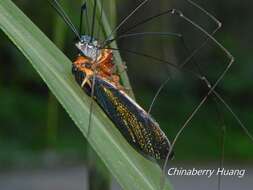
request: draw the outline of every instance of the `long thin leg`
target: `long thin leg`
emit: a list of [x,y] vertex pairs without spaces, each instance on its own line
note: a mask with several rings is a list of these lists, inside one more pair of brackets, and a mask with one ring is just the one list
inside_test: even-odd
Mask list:
[[[187,21],[187,22],[191,24],[202,32],[210,39],[219,47],[225,52],[227,56],[230,60],[228,65],[226,68],[214,84],[212,87],[211,85],[205,77],[202,77],[202,80],[205,81],[209,88],[210,89],[206,96],[204,97],[200,103],[196,108],[184,125],[183,124],[182,130],[179,131],[179,135],[176,136],[175,140],[176,140],[186,126],[196,113],[204,103],[208,97],[214,90],[215,88],[223,78],[226,73],[227,72],[234,61],[234,59],[232,55],[215,39],[212,36],[212,35],[207,32],[202,28],[186,17],[180,11],[173,9],[169,12],[173,15],[175,14],[180,17]],[[173,145],[172,147],[174,146],[174,142],[172,145]]]
[[[213,92],[213,96],[216,103],[217,105],[217,99],[221,102],[232,115],[244,132],[249,138],[253,143],[253,137],[252,135],[243,123],[228,104],[226,102],[217,91],[214,90]],[[200,65],[192,58],[194,57],[193,53],[188,57],[191,57],[193,60],[195,65],[197,65],[198,70],[200,74],[200,79],[205,79],[203,80],[206,84],[206,85],[210,86],[210,83],[206,77],[205,77],[200,68]],[[187,58],[182,64],[180,64],[181,69],[185,65],[184,62],[185,64],[187,59],[187,61],[191,60]],[[183,37],[182,36],[182,41],[187,51],[189,52],[189,50],[185,44]],[[213,34],[219,29],[219,25],[213,32]],[[192,52],[196,52],[195,50]],[[199,49],[198,47],[197,49]]]
[[[211,14],[200,6],[194,2],[190,0],[187,0],[187,2],[188,2],[193,5],[193,6],[197,8],[207,15],[209,18],[215,22],[217,26],[210,34],[213,36],[215,35],[218,30],[222,27],[222,23],[216,18]],[[185,60],[181,65],[182,67],[187,63],[208,43],[210,39],[208,36],[205,41],[197,48],[193,51],[192,52],[188,58],[186,59]],[[183,39],[183,42],[185,45],[184,41]]]
[[[211,34],[210,34],[203,29],[203,28],[199,26],[195,23],[183,15],[182,12],[174,9],[172,9],[168,11],[171,15],[175,15],[180,17],[182,18],[190,24],[191,24],[207,36],[207,40],[210,40],[214,42],[218,47],[222,49],[230,60],[226,68],[216,81],[213,86],[210,83],[206,78],[205,76],[201,76],[201,80],[203,80],[207,85],[210,90],[209,91],[205,97],[202,100],[199,105],[198,105],[190,116],[184,124],[175,139],[172,145],[172,150],[173,148],[175,143],[178,137],[182,132],[183,130],[194,116],[207,99],[209,95],[215,92],[215,94],[218,98],[223,104],[225,103],[223,99],[220,96],[215,90],[216,87],[223,78],[227,72],[234,61],[234,59],[232,55],[215,39],[211,36],[221,27],[221,24],[218,24],[218,26],[216,30]],[[208,42],[204,42],[197,50],[195,50],[192,54],[181,66],[182,68],[199,50]],[[229,106],[226,105],[227,109],[234,115],[234,114]],[[242,122],[240,120],[236,120],[240,123]],[[241,124],[239,124],[242,126],[245,126]],[[157,59],[158,61],[160,60],[158,59]],[[238,118],[236,117],[235,117],[236,119]]]
[[[88,123],[87,138],[88,138],[90,133],[92,121],[92,118],[94,99],[95,85],[97,72],[96,74],[96,68],[95,66],[94,72],[92,77],[91,92],[91,99],[89,111],[89,118]],[[95,63],[96,65],[97,60],[97,56],[96,58]],[[97,53],[95,54],[97,55]]]
[[[196,113],[205,102],[206,101],[208,97],[213,91],[223,78],[230,68],[234,61],[234,58],[228,50],[222,45],[210,34],[200,26],[198,25],[187,17],[179,10],[173,9],[171,9],[165,12],[169,14],[170,15],[174,15],[179,17],[180,18],[181,18],[204,34],[223,51],[229,59],[229,62],[225,69],[220,75],[216,81],[213,86],[209,83],[205,77],[202,78],[202,80],[208,82],[207,84],[210,90],[209,91],[205,97],[202,100],[198,106],[197,106],[184,125],[183,124],[182,130],[179,131],[179,135],[181,134],[183,130],[194,116],[195,116]],[[176,137],[178,138],[178,134]]]
[[[225,132],[225,128],[226,128],[224,120],[221,113],[220,112],[218,107],[217,96],[216,98],[214,94],[213,98],[216,104],[217,110],[217,111],[219,115],[220,120],[222,120],[222,130],[221,145],[222,149],[221,152],[220,167],[221,168],[223,167],[224,159],[224,144]],[[155,95],[149,108],[148,113],[150,113],[153,106],[157,98],[161,91],[167,83],[169,81],[170,77],[168,77],[161,85]],[[218,189],[220,190],[221,188],[221,175],[219,175],[218,178]],[[184,46],[188,53],[188,51],[189,51],[185,44],[186,43],[183,43]],[[161,184],[162,184],[164,180],[162,180],[163,176],[161,178]],[[200,67],[201,66],[197,65],[199,71],[200,71]],[[184,42],[184,39],[182,35],[182,41]],[[181,67],[185,66],[181,64],[180,67]],[[202,76],[204,75],[200,73]],[[195,64],[197,64],[196,62]],[[216,29],[215,30],[216,32]],[[193,59],[193,56],[192,57]]]
[[[223,168],[224,166],[225,150],[225,139],[226,129],[226,125],[223,117],[217,105],[217,111],[218,115],[221,125],[221,134],[220,141],[221,147],[219,168]],[[218,179],[218,190],[221,190],[221,177],[222,177],[220,173],[219,172]],[[217,102],[216,102],[217,104],[219,103]]]
[[[201,76],[201,80],[203,80],[207,85],[209,89],[209,91],[205,97],[204,97],[200,103],[195,109],[188,119],[182,127],[182,130],[179,131],[179,135],[176,136],[175,140],[172,145],[172,150],[176,141],[176,140],[186,126],[194,116],[200,108],[204,103],[209,96],[210,94],[214,93],[219,99],[223,103],[225,102],[215,90],[216,87],[223,78],[230,67],[234,61],[234,59],[232,55],[215,39],[212,36],[218,31],[221,26],[221,24],[218,24],[218,27],[211,33],[210,34],[204,30],[204,29],[193,22],[182,14],[183,13],[177,10],[173,9],[172,9],[170,13],[170,14],[175,15],[176,15],[182,18],[190,24],[191,24],[198,29],[207,36],[206,42],[205,42],[194,51],[193,52],[181,65],[182,68],[187,62],[189,62],[196,53],[210,40],[214,42],[218,47],[222,49],[230,60],[226,68],[216,81],[213,86],[211,84],[207,79],[205,76]],[[228,109],[232,111],[231,108],[226,106]],[[240,121],[241,120],[237,121],[240,122]],[[219,96],[216,95],[218,94]]]
[[[169,35],[181,38],[181,40],[185,47],[185,41],[182,35],[181,34],[171,33],[147,32],[139,33],[125,34],[126,32],[131,30],[154,19],[158,17],[166,15],[163,13],[160,14],[156,15],[146,19],[135,25],[129,29],[124,32],[123,33],[123,34],[107,41],[106,42],[105,46],[110,44],[113,41],[118,40],[122,38],[135,37],[135,36],[152,35],[160,35],[158,36],[165,35]],[[217,20],[214,16],[204,9],[197,4],[190,0],[187,0],[188,2],[203,12],[217,24],[217,27],[212,31],[211,35],[213,35],[221,28],[222,24],[219,20]],[[208,36],[205,41],[197,48],[184,60],[182,64],[180,64],[180,67],[184,67],[203,47],[207,44],[210,38]],[[160,92],[167,82],[165,80],[165,84],[162,84],[154,98],[149,108],[149,111],[151,111],[153,105],[156,99]],[[209,86],[209,81],[208,84]]]
[[152,36],[165,36],[178,37],[178,38],[182,37],[182,35],[178,33],[168,32],[141,32],[137,33],[133,33],[123,34],[116,37],[112,39],[106,41],[104,47],[108,46],[111,42],[122,39],[127,38],[139,37]]
[[119,25],[116,26],[104,41],[102,44],[103,46],[104,44],[104,43],[110,39],[111,39],[111,38],[115,32],[119,29],[120,29],[121,26],[127,21],[128,21],[128,19],[138,11],[142,6],[148,2],[148,0],[143,0],[145,1],[141,1],[143,2],[139,4],[128,16],[121,21]]
[[155,95],[150,105],[147,113],[150,114],[154,104],[162,90],[164,88],[171,78],[170,76],[168,77],[167,78],[160,86],[155,94]]
[[[139,22],[128,28],[123,31],[120,35],[124,35],[128,33],[130,31],[140,26],[148,23],[152,21],[157,18],[162,17],[169,14],[169,12],[167,11],[165,11],[149,17]],[[222,24],[218,19],[217,19],[210,13],[197,4],[190,0],[185,0],[193,6],[195,7],[205,14],[213,21],[216,23],[217,27],[212,34],[213,34],[221,28]],[[107,40],[110,43],[117,39],[117,37],[113,39],[107,38],[106,42]],[[109,45],[108,43],[107,45]]]
[[[194,26],[202,32],[207,36],[207,41],[204,43],[193,52],[191,56],[188,57],[188,61],[187,59],[181,66],[182,68],[198,51],[210,40],[212,41],[224,51],[230,60],[229,64],[214,84],[213,87],[210,83],[204,76],[202,76],[202,80],[206,83],[210,90],[209,91],[206,96],[202,99],[201,103],[199,104],[183,126],[182,128],[184,128],[195,114],[206,100],[210,94],[214,93],[214,91],[216,95],[215,88],[222,79],[234,61],[234,59],[232,55],[216,40],[211,36],[222,26],[218,24],[218,28],[214,32],[210,34],[207,32],[202,28],[186,17],[179,11],[174,9],[173,8],[169,14],[176,15],[182,18],[186,21]],[[221,97],[218,98],[223,102]],[[174,146],[174,142],[173,144],[172,148]],[[175,139],[176,141],[176,138]]]
[[94,96],[95,81],[95,74],[92,78],[93,82],[92,81],[91,96],[91,100],[89,110],[89,114],[88,127],[87,134],[87,138],[89,137],[91,128],[92,120],[93,107],[94,99],[93,100]]
[[[139,24],[135,25],[128,30],[123,33],[122,35],[118,36],[117,37],[107,41],[105,45],[105,46],[108,45],[113,41],[118,40],[122,38],[135,37],[135,36],[152,35],[160,35],[158,36],[164,35],[168,35],[175,36],[181,38],[181,40],[185,47],[185,41],[182,35],[181,34],[171,33],[148,32],[139,33],[125,34],[124,33],[131,30],[136,27],[148,22],[158,17],[163,16],[165,15],[163,14],[159,14],[154,16],[153,16],[140,22]],[[187,0],[188,2],[203,12],[217,24],[217,26],[213,32],[211,34],[213,35],[220,29],[222,25],[220,21],[215,18],[214,16],[204,9],[192,1],[191,0]],[[181,65],[180,63],[180,67],[184,67],[184,65],[188,63],[207,43],[209,41],[209,37],[207,37],[207,39],[197,48],[189,55]],[[149,108],[149,112],[150,112],[154,103],[160,92],[167,82],[165,80],[164,84],[162,84],[155,96]]]
[[[188,56],[183,63],[178,66],[181,68],[182,68],[192,59],[197,66],[199,71],[200,71],[200,66],[197,64],[195,62],[193,58],[208,42],[209,41],[209,37],[207,37],[205,41]],[[213,20],[217,23],[217,28],[216,26],[215,30],[210,34],[213,35],[221,28],[221,23],[214,17],[206,11],[196,4],[191,1],[188,2],[190,2],[195,6],[202,10],[205,13]],[[163,189],[165,168],[167,164],[169,158],[167,157],[164,164],[163,168],[163,172],[162,174],[160,183],[161,189]],[[185,43],[184,36],[183,38],[182,34],[180,38],[183,44],[188,53],[189,51],[189,50]],[[218,188],[220,188],[221,184],[221,179],[219,175],[218,184]],[[208,87],[210,88],[210,84],[206,77],[206,81],[205,81]],[[218,107],[215,95],[213,96],[215,103],[216,101],[217,108],[218,110]],[[162,83],[161,87],[158,91],[157,93],[159,93],[159,91],[164,86]],[[151,105],[153,105],[156,98],[156,95],[155,98],[153,100]],[[224,144],[222,148],[224,152]],[[200,76],[201,74],[204,78],[204,75],[200,73]],[[223,157],[222,159],[222,166],[223,164]],[[173,148],[173,147],[171,147],[171,152]],[[171,154],[169,152],[168,156]],[[171,145],[173,146],[173,144]]]
[[[107,40],[105,44],[105,46],[109,45],[112,42],[118,39],[123,38],[135,36],[148,35],[146,34],[157,35],[163,35],[160,33],[161,34],[157,33],[156,34],[151,32],[152,33],[146,32],[147,33],[143,33],[125,34],[135,28],[147,23],[159,17],[160,17],[164,16],[168,14],[168,11],[164,11],[166,12],[163,12],[147,18],[131,27],[126,30],[119,36],[115,38]],[[210,13],[197,4],[190,0],[185,0],[188,2],[193,6],[200,10],[205,14],[213,21],[216,23],[217,27],[213,30],[211,34],[212,36],[222,27],[222,23],[217,19]],[[206,40],[188,56],[186,60],[181,64],[181,68],[182,67],[190,61],[208,42],[210,38],[207,36]],[[178,35],[173,33],[170,34],[181,38],[184,44],[184,38],[183,40],[182,35]],[[165,34],[166,35],[169,33]]]
[[[222,45],[210,34],[200,26],[198,25],[187,17],[179,10],[174,9],[170,9],[168,10],[163,12],[156,15],[152,16],[137,24],[133,27],[131,28],[135,28],[136,26],[140,26],[141,24],[146,23],[160,16],[167,15],[165,14],[173,16],[174,15],[179,17],[186,21],[186,22],[190,24],[200,31],[210,40],[215,43],[218,47],[222,49],[226,55],[230,60],[230,64],[232,64],[234,61],[234,59],[230,52]],[[218,25],[217,29],[212,33],[215,33],[221,26],[221,24],[218,24]],[[200,46],[204,46],[206,44],[204,44]],[[193,53],[192,57],[195,53]],[[129,28],[128,31],[130,30]],[[219,23],[221,22],[217,22]]]
[[[194,76],[204,82],[208,87],[209,88],[211,87],[210,83],[206,78],[206,77],[189,69],[185,67],[180,67],[176,64],[162,59],[158,57],[152,56],[141,52],[137,52],[132,50],[125,49],[111,48],[102,48],[105,49],[109,49],[115,51],[119,51],[122,53],[132,54],[138,56],[144,57],[150,60],[152,60],[156,61],[160,63],[167,64],[177,69],[188,73]],[[232,115],[237,122],[238,122],[239,126],[243,129],[245,133],[250,139],[253,143],[253,137],[246,127],[229,105],[226,102],[217,91],[213,90],[212,94],[213,93],[222,103],[226,108]]]
[[[225,145],[225,141],[226,127],[224,119],[221,112],[220,113],[218,101],[219,100],[215,94],[216,92],[215,90],[212,95],[213,95],[212,98],[216,105],[216,107],[219,119],[221,122],[221,152],[220,159],[219,168],[223,168],[224,166],[224,159]],[[191,55],[190,53],[189,59],[186,59],[186,61],[179,67],[183,67],[185,65],[184,63],[187,63],[192,57],[194,64],[195,65],[196,65],[200,74],[203,76],[205,76],[204,75],[200,68],[201,68],[199,64],[193,58],[196,53],[207,43],[209,39],[206,39],[206,40],[200,47],[195,49]],[[222,177],[220,173],[219,172],[218,179],[218,190],[221,190],[222,181],[221,179]],[[188,53],[189,51],[189,50],[185,43],[184,39],[182,37],[183,44],[184,46]],[[218,27],[212,32],[212,36],[213,35],[219,30],[220,26],[218,24]]]
[[[118,41],[120,38],[129,37],[143,35],[160,35],[158,36],[165,35],[177,37],[180,39],[184,47],[187,51],[188,56],[179,67],[184,67],[196,54],[198,52],[206,45],[209,40],[209,38],[208,38],[197,48],[191,53],[189,55],[189,50],[187,46],[186,45],[183,35],[176,33],[164,32],[166,33],[154,32],[147,32],[143,33],[138,33],[128,34],[122,35],[117,37]],[[155,95],[150,105],[148,113],[150,113],[153,106],[158,96],[169,80],[170,77],[167,78],[161,85]],[[221,26],[220,22],[216,19],[214,17],[215,22],[217,23],[217,27],[215,29],[212,33],[213,36],[218,30],[219,30]],[[198,64],[194,63],[199,67],[197,68],[200,68]],[[210,15],[211,18],[214,18],[212,17],[214,16]],[[206,13],[209,15],[209,14],[207,11]],[[115,40],[116,38],[112,39]],[[199,71],[201,70],[199,69],[198,69]],[[202,76],[204,75],[202,74],[201,74]],[[194,59],[193,61],[195,62]]]
[[[221,96],[215,91],[214,90],[215,88],[222,79],[227,72],[234,61],[234,59],[233,57],[227,49],[225,48],[216,40],[202,28],[186,17],[179,11],[175,10],[171,12],[173,12],[178,15],[191,24],[204,33],[218,46],[223,50],[230,59],[229,63],[223,72],[220,76],[216,81],[212,87],[208,80],[204,77],[203,76],[203,81],[205,81],[209,87],[210,89],[206,97],[203,98],[200,104],[200,106],[204,103],[206,98],[212,93],[214,93],[218,99],[222,102],[231,113],[238,122],[242,128],[251,140],[253,141],[253,137],[252,136],[244,125],[240,120],[235,114],[232,110],[230,106],[227,105],[227,104]],[[198,107],[197,105],[196,110],[200,109]]]

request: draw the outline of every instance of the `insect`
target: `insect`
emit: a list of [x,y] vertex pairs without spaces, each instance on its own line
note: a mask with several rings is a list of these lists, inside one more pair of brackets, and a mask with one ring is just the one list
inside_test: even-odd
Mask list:
[[[90,42],[90,36],[82,36],[82,40],[77,43],[76,45],[82,53],[73,64],[73,68],[72,71],[76,80],[83,89],[91,96],[92,86],[94,83],[94,98],[95,100],[114,123],[119,130],[129,143],[135,147],[139,151],[148,157],[158,160],[165,159],[170,149],[170,143],[166,136],[160,128],[157,122],[132,99],[125,93],[119,81],[119,76],[113,73],[112,52],[108,50],[99,51],[97,48],[98,42],[94,40]],[[98,51],[98,55],[93,54]],[[95,69],[97,74],[94,76]],[[90,49],[86,47],[90,45]],[[98,57],[96,61],[96,56]]]
[[[158,160],[162,159],[165,160],[163,167],[164,174],[169,159],[172,158],[174,147],[178,139],[184,130],[209,97],[224,105],[225,107],[237,121],[240,126],[252,141],[252,136],[228,104],[224,100],[220,94],[215,90],[230,68],[234,61],[232,54],[220,43],[212,36],[222,27],[220,22],[208,12],[190,0],[186,1],[204,13],[217,24],[217,28],[210,33],[186,16],[180,10],[174,9],[169,9],[149,17],[141,21],[125,30],[122,35],[112,38],[112,34],[116,31],[138,10],[148,1],[144,0],[116,27],[103,43],[101,43],[91,35],[80,35],[73,26],[67,17],[62,12],[62,16],[79,39],[75,46],[80,50],[80,55],[73,64],[73,72],[78,83],[100,106],[111,119],[127,140],[131,144],[138,150],[148,157]],[[176,68],[184,71],[190,73],[204,83],[209,90],[206,94],[190,114],[179,130],[171,144],[152,117],[139,106],[127,95],[124,88],[121,84],[119,75],[114,72],[112,59],[113,55],[112,51],[119,51],[144,57],[166,64],[170,65]],[[192,26],[201,33],[206,36],[206,40],[197,48],[193,50],[187,58],[180,64],[175,64],[152,55],[148,55],[143,53],[125,49],[115,49],[108,47],[111,42],[120,38],[124,38],[133,36],[154,35],[172,35],[168,33],[145,32],[141,33],[128,33],[133,29],[164,15],[175,16]],[[208,78],[200,72],[196,72],[185,67],[185,66],[209,41],[216,45],[219,49],[223,51],[229,61],[223,71],[214,82],[210,82]],[[140,138],[137,134],[142,134],[144,138]],[[182,39],[180,35],[174,34]],[[146,141],[144,137],[149,137]],[[137,120],[140,123],[136,124]],[[130,125],[131,130],[128,129]],[[160,90],[156,93],[159,94]]]
[[[113,60],[113,52],[108,49],[101,49],[102,46],[93,36],[85,35],[78,36],[79,40],[75,45],[78,49],[80,54],[73,63],[72,68],[72,72],[77,82],[85,91],[89,95],[94,99],[112,121],[129,143],[138,151],[148,158],[155,160],[165,160],[170,152],[170,143],[163,131],[160,128],[158,123],[143,109],[131,98],[128,96],[120,82],[120,77],[115,72]],[[60,15],[65,15],[57,1],[54,1],[54,5],[59,13],[61,9]],[[169,158],[171,158],[173,154],[171,151]],[[76,31],[73,27],[73,30],[76,34]],[[64,16],[65,20],[66,16]]]

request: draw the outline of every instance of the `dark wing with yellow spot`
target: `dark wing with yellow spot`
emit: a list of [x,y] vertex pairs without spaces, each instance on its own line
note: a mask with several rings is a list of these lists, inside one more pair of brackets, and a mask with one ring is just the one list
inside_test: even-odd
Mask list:
[[[146,112],[133,100],[127,95],[123,92],[117,89],[115,86],[99,77],[96,77],[95,82],[94,96],[96,101],[116,126],[128,142],[137,150],[149,158],[152,158],[157,160],[161,160],[165,159],[170,149],[170,143],[166,136],[160,128],[157,122]],[[83,74],[76,71],[74,73],[77,81],[80,85],[82,82]],[[85,91],[89,93],[90,89],[89,85],[85,85]]]

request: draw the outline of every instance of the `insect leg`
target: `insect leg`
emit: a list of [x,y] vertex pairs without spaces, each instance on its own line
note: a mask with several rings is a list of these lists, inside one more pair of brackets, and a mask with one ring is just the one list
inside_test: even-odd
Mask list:
[[119,23],[120,24],[116,26],[104,41],[102,44],[102,46],[104,46],[105,42],[109,40],[113,35],[126,21],[139,10],[142,6],[148,2],[148,0],[143,0],[142,3],[139,4],[132,12]]
[[[124,38],[128,36],[133,36],[133,34],[126,34],[130,31],[140,26],[152,21],[157,18],[160,17],[164,16],[168,14],[167,12],[162,12],[147,18],[141,21],[125,30],[119,35],[121,36],[114,37],[116,38],[106,40],[106,45],[108,45],[112,42],[120,38],[124,37]],[[185,0],[190,4],[198,9],[208,16],[211,20],[215,22],[217,26],[214,31],[210,34],[214,35],[222,26],[222,23],[210,13],[194,2],[190,0]],[[195,55],[198,51],[203,48],[208,41],[209,39],[207,36],[206,42],[205,42],[194,51],[192,56],[189,56],[189,59]],[[142,35],[140,34],[136,33],[139,35]],[[173,36],[173,33],[172,34]],[[187,63],[187,60],[186,61]]]
[[[167,64],[179,70],[183,71],[192,75],[204,82],[205,82],[209,89],[210,89],[210,82],[205,78],[207,77],[203,76],[196,72],[185,67],[180,67],[176,64],[160,58],[161,57],[156,57],[151,55],[140,52],[127,49],[117,48],[111,48],[107,47],[102,49],[109,49],[115,51],[119,51],[122,53],[130,54],[146,58],[163,64]],[[220,101],[232,115],[239,125],[250,139],[253,143],[253,137],[246,127],[237,115],[230,106],[221,96],[217,91],[213,90],[212,92]]]
[[86,76],[82,82],[81,87],[83,88],[87,82],[88,83],[90,82],[88,81],[90,77],[91,76],[86,75]]
[[[219,168],[223,168],[224,166],[224,162],[225,142],[226,126],[225,121],[223,115],[220,110],[219,108],[219,104],[218,100],[219,100],[215,94],[216,93],[217,93],[214,89],[213,95],[212,93],[212,98],[216,105],[216,108],[218,116],[221,126],[221,135],[220,139],[221,148],[220,159]],[[193,53],[188,57],[191,57],[193,61],[194,65],[196,65],[198,70],[198,73],[200,73],[200,75],[204,76],[203,72],[201,70],[200,66],[194,59],[194,52],[198,52],[195,50],[198,50],[204,46],[208,41],[210,39],[206,39],[206,41],[198,48],[193,51]],[[220,173],[219,172],[218,179],[218,190],[221,190],[221,177],[222,177]],[[189,55],[189,50],[185,43],[185,41],[183,37],[182,38],[183,45],[185,49],[188,53]],[[214,30],[212,34],[215,34],[218,29],[219,29],[219,24],[218,27]],[[180,67],[183,67],[184,65],[185,64],[181,64]],[[188,59],[188,61],[186,58],[187,62],[191,59]],[[206,78],[207,80],[207,77]]]
[[[213,93],[225,106],[226,108],[232,115],[236,120],[240,126],[244,131],[249,138],[253,141],[253,137],[239,118],[233,111],[232,109],[220,95],[220,94],[215,91],[216,87],[223,78],[233,63],[234,62],[234,58],[229,51],[216,40],[212,35],[216,33],[216,31],[218,31],[222,24],[213,16],[195,3],[191,2],[193,1],[188,0],[188,3],[189,2],[196,7],[200,9],[213,20],[217,23],[217,27],[211,34],[209,33],[200,26],[195,23],[188,18],[184,16],[182,12],[173,8],[150,17],[146,19],[127,29],[126,31],[129,31],[133,29],[154,19],[164,15],[171,15],[169,16],[175,15],[184,20],[196,28],[204,34],[206,35],[207,39],[211,41],[217,45],[221,50],[225,52],[226,56],[229,58],[229,62],[227,66],[215,82],[213,86],[211,84],[207,79],[206,77],[187,69],[182,67],[184,65],[191,59],[189,58],[188,58],[182,63],[180,68],[175,64],[157,57],[152,56],[144,53],[134,51],[126,49],[107,48],[105,49],[110,49],[140,56],[148,58],[159,62],[168,64],[178,69],[180,69],[188,72],[194,75],[201,80],[204,81],[209,89],[209,91],[205,97],[201,101],[199,106],[197,106],[195,111],[196,113],[205,102],[209,95]],[[195,50],[189,57],[193,57],[199,50]],[[187,124],[195,114],[193,114],[190,119],[186,124],[187,126]],[[207,42],[203,42],[204,46]],[[200,49],[202,48],[198,48],[196,49]]]
[[108,46],[108,45],[114,41],[126,38],[138,37],[153,36],[166,36],[177,37],[181,37],[182,35],[178,33],[168,32],[141,32],[137,33],[129,33],[120,35],[106,41],[105,42],[104,47]]
[[[138,36],[151,35],[169,35],[177,37],[179,37],[184,45],[185,47],[185,41],[182,35],[180,34],[165,32],[167,33],[161,32],[149,32],[126,34],[129,31],[141,25],[151,21],[152,20],[158,17],[164,16],[166,15],[162,13],[151,17],[144,20],[123,32],[123,34],[116,37],[107,41],[106,44],[107,45],[116,40],[118,40],[122,38],[134,37]],[[222,25],[220,21],[215,18],[214,16],[197,4],[190,0],[186,0],[195,7],[202,11],[204,13],[212,20],[217,24],[217,27],[215,29],[211,34],[213,35],[220,29]],[[181,65],[182,68],[186,63],[187,63],[205,46],[209,40],[209,37],[207,37],[207,39],[197,48],[190,54]],[[167,79],[166,80],[164,85],[162,84],[155,96],[153,100],[149,109],[149,113],[151,110],[152,106],[154,103],[156,98],[164,86],[165,86]]]
[[[222,128],[221,141],[221,148],[222,146],[221,153],[220,164],[220,168],[223,168],[224,158],[224,146],[225,130],[226,128],[224,119],[221,112],[220,111],[218,107],[217,96],[216,98],[215,94],[212,94],[213,99],[216,104],[217,112],[219,115],[219,119],[222,120],[222,125],[221,130]],[[155,95],[149,108],[148,113],[150,113],[153,106],[155,102],[158,97],[158,96],[161,91],[165,86],[170,79],[170,75],[160,86]],[[221,175],[219,175],[218,178],[218,189],[222,188],[221,187]],[[161,179],[161,184],[165,183],[164,182],[164,174],[162,174]],[[185,49],[189,52],[188,48],[183,44]],[[183,36],[179,39],[182,39],[184,43],[184,38]],[[199,72],[201,73],[199,66],[200,65],[197,65],[198,67]],[[193,58],[194,64],[197,64],[194,59]],[[184,65],[181,64],[179,67],[183,67]],[[201,74],[202,76],[204,75],[202,74]]]
[[[179,135],[176,136],[175,140],[177,140],[178,136],[182,133],[183,130],[193,117],[204,103],[208,97],[211,93],[215,93],[215,95],[223,102],[221,103],[225,103],[224,101],[217,92],[213,91],[215,90],[215,88],[222,79],[234,61],[234,59],[232,55],[218,42],[208,33],[203,29],[201,27],[197,26],[198,29],[207,35],[208,39],[210,39],[216,43],[226,54],[230,59],[230,61],[227,67],[217,80],[214,85],[213,87],[206,78],[202,76],[201,79],[206,83],[209,88],[210,89],[208,93],[203,99],[190,116],[183,126],[183,129],[179,131]],[[196,26],[197,25],[187,18],[184,18],[184,16],[181,12],[177,12],[179,16],[183,18],[188,22],[194,26],[196,27]],[[231,111],[231,109],[226,103],[226,107]],[[175,14],[175,10],[172,10],[171,13],[174,14]],[[174,142],[172,145],[172,149],[174,147],[175,141]],[[239,120],[238,122],[241,123]],[[235,114],[233,113],[232,113],[233,115]],[[239,125],[243,126],[241,124]],[[134,53],[136,52],[131,52]],[[195,54],[194,52],[193,55]],[[137,52],[136,54],[138,54]],[[159,60],[158,58],[157,60]],[[235,118],[237,118],[236,116]]]
[[[180,134],[187,125],[195,115],[200,108],[205,102],[209,96],[220,82],[228,71],[234,61],[234,58],[230,52],[221,44],[210,34],[204,29],[193,21],[184,15],[180,10],[174,9],[170,9],[160,14],[158,14],[158,16],[161,15],[166,14],[173,16],[174,15],[182,19],[197,29],[202,33],[224,52],[229,59],[229,63],[228,64],[224,70],[219,76],[217,80],[215,81],[214,85],[212,85],[207,81],[206,77],[202,77],[202,80],[206,82],[209,89],[210,89],[206,95],[202,100],[199,105],[195,108],[193,112],[187,120],[183,126],[181,131]],[[156,16],[157,18],[157,15],[154,16]]]
[[[252,135],[240,119],[237,115],[228,104],[214,88],[213,92],[213,97],[217,98],[226,108],[232,115],[242,129],[252,142],[253,142],[253,137]],[[182,69],[184,65],[192,59],[195,65],[197,66],[199,75],[200,76],[196,76],[199,78],[210,88],[211,85],[209,81],[206,76],[204,76],[200,68],[200,65],[194,60],[194,56],[200,49],[201,48],[196,48],[183,62],[180,66]],[[185,43],[183,36],[182,35],[181,39],[184,46],[187,51],[189,52],[189,50]],[[219,25],[212,33],[214,34],[219,29]],[[207,42],[206,40],[200,47],[202,48],[205,42],[206,44]]]
[[[206,10],[194,2],[190,0],[185,0],[195,7],[200,10],[205,14],[213,21],[215,22],[217,26],[216,27],[210,34],[213,36],[215,35],[218,30],[222,27],[222,23],[214,16]],[[208,37],[206,37],[205,41],[198,47],[194,50],[192,52],[188,58],[186,59],[185,60],[181,65],[182,67],[190,61],[209,41],[211,39]],[[185,43],[185,42],[183,38],[182,39],[184,45]]]
[[234,58],[230,52],[221,44],[210,34],[200,26],[195,23],[195,22],[191,20],[187,17],[179,10],[175,9],[168,10],[171,15],[175,15],[184,20],[188,23],[190,24],[200,31],[212,40],[212,42],[216,44],[226,55],[229,59],[229,63],[228,64],[224,70],[219,76],[218,78],[213,85],[210,84],[204,76],[203,79],[203,80],[207,82],[207,85],[209,89],[210,89],[206,95],[201,101],[195,108],[186,121],[182,126],[182,128],[180,129],[171,145],[171,148],[167,156],[163,169],[163,174],[165,171],[165,167],[166,167],[169,156],[171,153],[174,147],[175,143],[183,131],[188,125],[188,124],[196,114],[198,111],[206,101],[209,96],[215,89],[220,82],[224,77],[230,68],[234,61]]
[[160,86],[156,92],[154,96],[150,105],[147,113],[150,114],[155,102],[157,99],[162,90],[171,79],[170,74],[166,79]]
[[[217,105],[216,109],[217,108],[218,117],[220,122],[221,128],[221,132],[220,143],[221,147],[219,168],[223,168],[224,167],[225,149],[225,140],[226,128],[226,124],[223,116],[218,107],[218,103],[216,99],[215,100]],[[221,177],[222,177],[220,173],[219,172],[218,179],[218,190],[221,190]]]
[[89,110],[89,118],[88,123],[87,138],[89,137],[92,121],[92,117],[93,107],[94,100],[93,97],[94,99],[94,94],[95,80],[95,74],[92,78],[93,83],[92,81],[91,96],[91,100]]
[[[226,108],[229,111],[240,126],[248,137],[249,137],[252,142],[253,142],[253,138],[252,134],[251,134],[243,123],[228,104],[215,89],[214,89],[212,93]],[[201,71],[200,66],[198,63],[197,64],[193,58],[197,51],[195,51],[200,49],[199,47],[192,52],[188,58],[187,57],[181,65],[180,63],[180,67],[182,67],[189,61],[190,61],[189,57],[191,57],[191,59],[193,59],[195,66],[196,64],[200,75],[199,76],[200,79],[210,88],[211,85],[209,81],[206,76],[205,77]],[[183,38],[182,37],[182,41],[186,49],[188,49],[185,44],[185,42]],[[216,28],[213,32],[214,33],[220,28]],[[207,41],[206,40],[201,46],[205,43],[207,43]],[[188,50],[187,50],[188,52],[190,51]]]
[[[96,68],[97,58],[98,58],[96,55],[95,63],[95,67],[92,77],[91,92],[91,96],[90,94],[91,98],[90,106],[89,111],[90,109],[89,115],[88,126],[87,135],[87,139],[89,136],[91,127],[92,119],[93,106],[94,102],[94,100],[95,86],[97,71],[96,72]],[[96,54],[97,56],[97,53]]]

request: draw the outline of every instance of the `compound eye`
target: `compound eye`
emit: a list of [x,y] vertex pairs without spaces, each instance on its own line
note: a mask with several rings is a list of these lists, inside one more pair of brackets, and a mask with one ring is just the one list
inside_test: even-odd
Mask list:
[[91,64],[88,62],[86,62],[82,64],[82,67],[84,67],[88,69],[91,69]]

